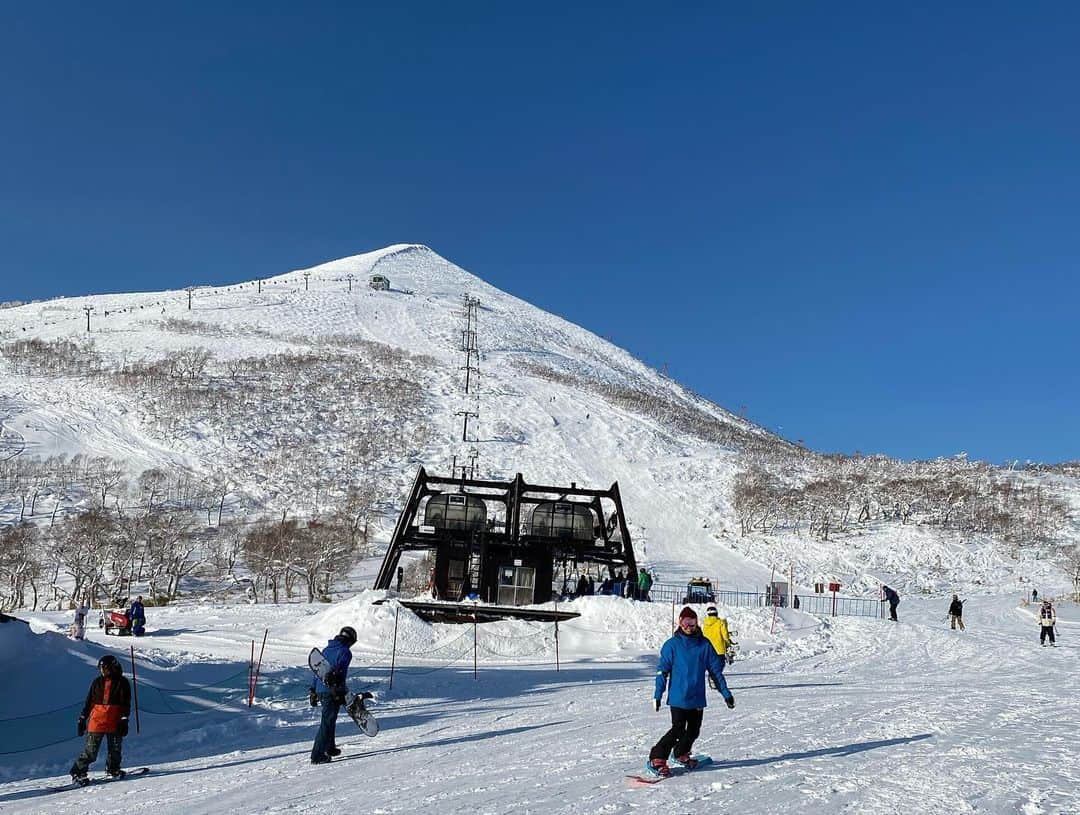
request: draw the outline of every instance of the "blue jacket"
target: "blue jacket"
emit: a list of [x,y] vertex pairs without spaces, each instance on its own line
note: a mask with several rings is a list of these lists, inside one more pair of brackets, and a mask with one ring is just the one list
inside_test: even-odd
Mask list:
[[143,604],[137,600],[132,602],[128,612],[128,616],[130,621],[141,620],[145,621],[145,613]]
[[705,677],[707,672],[712,676],[725,699],[732,697],[723,675],[724,658],[718,655],[712,644],[698,629],[690,636],[679,630],[662,645],[655,683],[654,699],[661,700],[666,686],[668,691],[668,704],[673,707],[699,709],[706,707]]
[[[324,657],[332,666],[331,670],[338,674],[340,681],[344,684],[352,656],[350,649],[339,639],[335,637],[322,650]],[[330,693],[329,689],[317,676],[312,686],[317,693]]]

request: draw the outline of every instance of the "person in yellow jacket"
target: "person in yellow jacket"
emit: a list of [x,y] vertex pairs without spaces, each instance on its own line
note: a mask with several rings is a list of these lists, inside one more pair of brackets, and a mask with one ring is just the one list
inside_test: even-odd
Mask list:
[[731,640],[726,620],[718,616],[718,612],[715,606],[709,605],[706,610],[706,614],[702,629],[704,635],[712,644],[719,655],[724,658],[721,663],[726,664],[727,659],[726,655],[731,644]]

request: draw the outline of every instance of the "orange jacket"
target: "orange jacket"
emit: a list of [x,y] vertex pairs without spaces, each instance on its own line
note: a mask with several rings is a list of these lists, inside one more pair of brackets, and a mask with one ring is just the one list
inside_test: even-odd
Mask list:
[[126,677],[120,676],[98,677],[92,682],[85,701],[82,715],[87,721],[87,732],[109,734],[118,732],[121,719],[129,717],[131,696],[130,685]]

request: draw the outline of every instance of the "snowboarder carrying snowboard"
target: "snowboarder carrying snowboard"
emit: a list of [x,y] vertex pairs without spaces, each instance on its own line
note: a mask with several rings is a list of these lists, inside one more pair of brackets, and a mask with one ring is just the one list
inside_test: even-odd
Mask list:
[[313,706],[321,703],[322,711],[320,725],[314,741],[310,759],[312,764],[329,763],[333,757],[340,755],[340,749],[336,747],[336,722],[340,709],[347,697],[346,675],[352,656],[350,648],[357,642],[357,632],[352,626],[344,626],[322,651],[325,659],[332,665],[326,684],[316,676],[309,691],[309,699]]
[[88,784],[87,769],[98,757],[102,740],[107,739],[106,773],[113,778],[122,778],[125,772],[121,769],[122,753],[122,740],[127,735],[131,696],[130,684],[123,674],[122,668],[115,656],[107,654],[99,659],[98,666],[100,674],[91,684],[77,726],[78,736],[87,735],[84,749],[71,768],[70,773],[74,782],[81,785]]
[[659,713],[663,692],[667,690],[672,726],[651,749],[645,773],[654,776],[668,776],[672,773],[668,763],[669,756],[673,757],[675,765],[693,769],[698,763],[690,751],[700,732],[704,708],[707,704],[705,686],[706,672],[723,696],[728,707],[734,709],[734,698],[727,686],[723,674],[723,660],[699,629],[696,612],[688,606],[680,611],[678,628],[662,647],[656,675],[654,695],[654,709]]
[[1039,616],[1040,632],[1040,642],[1044,647],[1046,644],[1046,638],[1049,637],[1051,646],[1056,646],[1055,636],[1056,614],[1051,602],[1049,599],[1043,601]]
[[961,631],[965,630],[964,623],[962,617],[964,601],[958,600],[958,595],[954,594],[948,610],[948,614],[950,618],[950,629],[955,630],[958,626]]

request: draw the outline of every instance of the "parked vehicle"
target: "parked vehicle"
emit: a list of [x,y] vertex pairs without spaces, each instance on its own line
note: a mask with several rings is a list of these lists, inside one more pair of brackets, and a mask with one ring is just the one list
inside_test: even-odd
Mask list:
[[121,609],[103,609],[100,614],[99,621],[99,627],[104,629],[104,633],[108,636],[113,630],[119,635],[131,635],[131,623],[125,610]]
[[683,603],[689,604],[694,603],[712,603],[716,602],[716,597],[710,580],[702,577],[698,577],[690,580],[687,585],[686,593],[683,599]]

